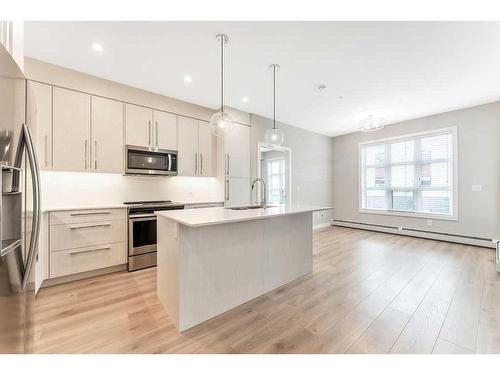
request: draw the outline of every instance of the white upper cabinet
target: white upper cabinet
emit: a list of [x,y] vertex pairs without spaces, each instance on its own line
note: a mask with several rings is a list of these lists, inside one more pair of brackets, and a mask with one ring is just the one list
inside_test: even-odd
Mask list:
[[199,167],[199,176],[209,177],[213,177],[217,176],[217,141],[216,136],[212,134],[209,123],[205,121],[199,121],[198,141]]
[[52,149],[52,86],[32,81],[27,81],[27,123],[33,131],[35,147],[37,154],[38,163],[41,169],[48,170],[52,169],[53,164]]
[[24,71],[24,21],[0,21],[0,41],[6,49],[16,62],[19,67]]
[[126,111],[125,115],[126,121],[126,144],[131,145],[147,147],[154,147],[153,130],[153,111],[149,108],[129,104],[125,104]]
[[124,141],[124,103],[117,101],[99,97],[92,97],[92,116],[91,169],[97,172],[112,173],[123,173]]
[[173,150],[177,150],[177,116],[172,114],[160,111],[154,110],[153,113],[153,119],[154,147],[157,147],[158,149]]
[[233,177],[241,177],[250,178],[250,127],[235,123],[233,129],[224,134],[224,158],[225,156],[224,164],[225,170],[224,172],[226,176]]
[[91,171],[90,158],[90,111],[91,99],[90,95],[70,90],[54,87],[53,94],[53,169],[63,171]]
[[179,116],[178,119],[178,174],[184,176],[198,176],[198,120]]

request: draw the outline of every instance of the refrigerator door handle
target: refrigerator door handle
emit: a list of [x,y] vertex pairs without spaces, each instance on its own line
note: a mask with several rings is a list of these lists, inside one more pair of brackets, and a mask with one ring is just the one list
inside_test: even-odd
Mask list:
[[[30,131],[26,124],[22,124],[20,137],[19,141],[14,165],[18,168],[21,167],[24,149],[26,149],[28,161],[30,165],[33,195],[33,212],[30,243],[27,257],[23,272],[22,288],[25,289],[28,282],[30,272],[35,259],[38,247],[38,242],[40,230],[41,213],[40,200],[41,198],[39,168]],[[16,181],[15,186],[20,186],[20,181]]]

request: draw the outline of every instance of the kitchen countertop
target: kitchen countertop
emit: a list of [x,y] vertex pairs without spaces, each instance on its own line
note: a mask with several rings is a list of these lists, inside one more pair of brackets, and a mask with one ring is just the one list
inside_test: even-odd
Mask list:
[[275,207],[269,207],[266,209],[261,209],[233,210],[222,207],[201,208],[194,210],[183,210],[161,211],[156,212],[156,214],[178,223],[191,227],[205,226],[235,222],[270,218],[275,217],[332,209],[332,207],[326,206],[289,205],[288,205],[282,205]]
[[[69,206],[56,206],[42,207],[42,212],[68,211],[77,210],[86,210],[109,209],[118,209],[123,208],[123,209],[127,208],[127,205],[121,204],[111,204],[107,205],[89,205],[73,206],[75,205]],[[223,201],[188,201],[190,202],[183,201],[179,202],[178,200],[174,202],[186,205],[194,205],[201,204],[199,205],[208,204],[223,204]]]

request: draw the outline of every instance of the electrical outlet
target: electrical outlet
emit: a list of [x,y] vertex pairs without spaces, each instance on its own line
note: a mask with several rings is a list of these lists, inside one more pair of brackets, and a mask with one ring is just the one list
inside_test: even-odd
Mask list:
[[472,185],[471,190],[474,192],[481,192],[482,190],[482,185]]
[[433,220],[430,219],[426,221],[426,223],[428,226],[432,226],[433,224]]

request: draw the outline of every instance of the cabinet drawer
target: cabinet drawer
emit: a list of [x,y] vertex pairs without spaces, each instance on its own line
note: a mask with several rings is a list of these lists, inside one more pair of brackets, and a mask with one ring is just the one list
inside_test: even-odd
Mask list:
[[50,250],[51,252],[69,249],[74,249],[78,248],[127,241],[125,220],[116,220],[114,221],[108,221],[85,223],[54,225],[50,226]]
[[85,210],[63,211],[51,212],[50,217],[50,225],[81,223],[99,221],[103,221],[125,219],[126,211],[125,209],[93,209],[89,210]]
[[127,263],[126,246],[124,241],[119,243],[115,243],[69,250],[50,253],[50,277],[52,278],[64,276],[113,266]]

